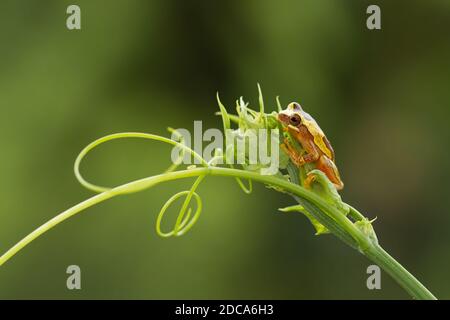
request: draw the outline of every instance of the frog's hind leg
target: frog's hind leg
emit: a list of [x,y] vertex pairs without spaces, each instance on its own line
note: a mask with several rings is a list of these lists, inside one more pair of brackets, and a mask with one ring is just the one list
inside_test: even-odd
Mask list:
[[[316,165],[317,169],[325,173],[328,178],[335,186],[337,190],[342,190],[344,186],[343,182],[341,181],[339,173],[337,168],[332,160],[331,160],[327,157],[323,155],[317,160]],[[313,173],[312,175],[308,175],[307,179],[305,181],[305,185],[309,187],[314,180],[315,179]]]

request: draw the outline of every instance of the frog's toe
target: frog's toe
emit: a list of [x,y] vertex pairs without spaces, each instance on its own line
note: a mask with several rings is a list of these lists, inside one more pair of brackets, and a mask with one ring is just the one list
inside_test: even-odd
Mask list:
[[309,172],[307,175],[306,179],[304,181],[304,185],[307,189],[311,189],[313,184],[315,180],[316,182],[316,174]]
[[317,169],[315,169],[307,173],[306,179],[304,181],[304,186],[309,189],[311,189],[314,182],[316,182],[322,185],[325,184],[326,184],[326,175],[321,171]]

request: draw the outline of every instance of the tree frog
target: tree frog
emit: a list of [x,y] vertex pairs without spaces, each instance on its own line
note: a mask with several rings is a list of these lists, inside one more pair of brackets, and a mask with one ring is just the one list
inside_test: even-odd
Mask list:
[[[329,141],[315,120],[307,113],[303,110],[299,103],[293,102],[288,105],[286,109],[278,113],[278,119],[283,126],[284,130],[288,132],[292,138],[300,144],[304,150],[304,153],[300,153],[286,137],[280,147],[288,154],[292,162],[299,168],[308,163],[313,163],[317,169],[323,172],[334,185],[338,191],[342,189],[344,185],[341,179],[337,168],[335,164],[335,155],[332,147]],[[304,182],[305,187],[310,187],[312,182],[316,179],[314,174],[310,172]]]

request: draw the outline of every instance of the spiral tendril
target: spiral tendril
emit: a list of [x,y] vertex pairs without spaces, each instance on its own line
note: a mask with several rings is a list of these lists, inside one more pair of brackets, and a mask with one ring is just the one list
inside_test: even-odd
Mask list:
[[[205,176],[199,176],[195,181],[190,190],[177,193],[170,198],[162,207],[157,217],[156,226],[156,231],[161,237],[180,236],[186,233],[197,221],[202,210],[202,202],[200,197],[195,191]],[[202,165],[206,167],[214,164],[210,160],[210,164],[206,160],[193,150],[184,144],[184,140],[182,135],[172,128],[167,128],[179,141],[151,134],[135,132],[129,132],[113,134],[105,136],[94,141],[84,148],[77,157],[74,166],[74,172],[77,179],[81,185],[88,189],[98,193],[105,192],[113,188],[105,187],[93,184],[84,179],[80,172],[80,164],[84,157],[93,149],[103,143],[117,139],[128,138],[140,138],[158,141],[170,144],[182,148],[178,157],[170,167],[165,170],[165,173],[174,171],[181,163],[181,160],[187,152],[191,153],[195,158],[199,159]],[[163,232],[161,229],[161,223],[165,213],[173,202],[184,195],[187,195],[179,212],[173,229],[169,232]],[[188,207],[193,197],[196,199],[196,212],[192,215],[192,209]]]
[[[195,191],[199,184],[203,180],[204,176],[199,176],[196,180],[193,185],[189,191],[182,191],[177,193],[167,200],[167,201],[161,209],[158,215],[156,223],[156,233],[162,237],[180,236],[186,233],[197,221],[201,213],[202,209],[202,203],[201,198]],[[176,200],[185,195],[187,195],[180,210],[174,226],[172,230],[168,232],[163,232],[161,229],[161,223],[165,213],[172,203],[174,203]],[[192,219],[190,220],[192,209],[188,207],[193,197],[195,198],[197,207],[195,212],[192,216]]]

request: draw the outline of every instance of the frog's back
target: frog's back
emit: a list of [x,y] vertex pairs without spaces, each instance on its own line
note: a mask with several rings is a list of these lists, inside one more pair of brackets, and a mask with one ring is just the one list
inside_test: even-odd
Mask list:
[[314,138],[314,142],[319,149],[330,159],[334,162],[334,153],[329,142],[324,133],[318,124],[312,116],[305,111],[301,110],[300,112],[302,120],[302,124],[305,125],[308,130],[313,137]]

